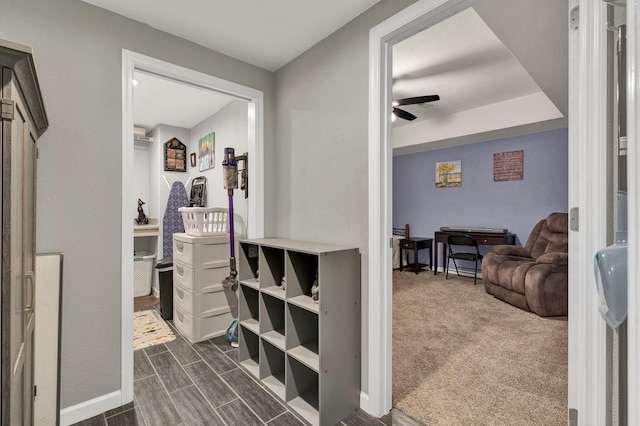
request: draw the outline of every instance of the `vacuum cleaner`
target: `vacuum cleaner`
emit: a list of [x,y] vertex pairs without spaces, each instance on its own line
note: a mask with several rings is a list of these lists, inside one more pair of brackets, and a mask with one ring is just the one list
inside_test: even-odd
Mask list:
[[237,287],[237,274],[235,254],[234,221],[233,199],[234,189],[238,189],[238,167],[234,152],[234,148],[224,148],[224,158],[222,163],[223,169],[223,174],[224,188],[227,189],[228,197],[228,217],[229,225],[230,247],[230,275],[223,280],[223,286],[231,289],[235,291]]

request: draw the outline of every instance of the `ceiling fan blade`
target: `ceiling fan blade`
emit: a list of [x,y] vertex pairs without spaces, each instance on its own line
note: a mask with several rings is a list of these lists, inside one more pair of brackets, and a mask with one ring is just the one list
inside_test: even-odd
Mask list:
[[417,118],[416,116],[404,110],[397,108],[393,108],[393,114],[398,117],[406,120],[411,121]]
[[396,103],[401,106],[404,105],[420,104],[430,102],[441,100],[440,99],[439,95],[428,95],[426,96],[422,96],[406,98],[397,100]]

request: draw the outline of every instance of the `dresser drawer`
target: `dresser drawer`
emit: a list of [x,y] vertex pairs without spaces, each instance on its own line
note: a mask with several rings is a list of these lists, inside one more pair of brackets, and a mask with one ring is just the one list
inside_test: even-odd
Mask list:
[[225,294],[224,288],[220,284],[218,290],[205,293],[194,293],[178,285],[174,285],[173,304],[185,312],[189,314],[195,318],[204,316],[219,315],[230,311],[230,307]]
[[414,249],[415,245],[415,243],[413,242],[402,240],[400,244],[401,248],[406,249]]
[[224,280],[230,273],[228,262],[225,266],[212,268],[193,268],[188,265],[174,259],[173,276],[174,283],[192,292],[208,292],[213,291],[219,288]]
[[194,268],[213,267],[221,267],[228,266],[230,257],[228,236],[218,241],[212,242],[188,242],[177,239],[174,234],[173,247],[173,257],[174,259]]
[[194,317],[185,312],[181,309],[174,305],[173,319],[174,325],[179,333],[191,344],[219,336],[224,335],[233,318],[231,312],[205,317]]

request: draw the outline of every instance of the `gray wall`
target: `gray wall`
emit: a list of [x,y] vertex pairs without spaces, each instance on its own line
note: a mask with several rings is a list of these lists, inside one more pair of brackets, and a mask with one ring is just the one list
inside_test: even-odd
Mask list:
[[368,391],[366,371],[368,359],[367,344],[368,232],[368,68],[369,29],[415,2],[410,0],[384,0],[276,72],[276,189],[277,202],[275,230],[279,237],[358,247],[362,255],[362,365],[362,390]]
[[[457,226],[506,228],[517,235],[517,243],[525,245],[530,232],[537,222],[553,212],[568,212],[568,133],[566,128],[497,140],[394,157],[393,164],[393,226],[402,228],[409,223],[412,237],[432,237],[441,226]],[[493,154],[498,153],[523,150],[524,162],[524,180],[493,182]],[[461,160],[462,187],[435,188],[435,162]],[[483,247],[485,252],[490,251],[488,247]]]
[[76,0],[3,0],[0,12],[0,37],[33,47],[38,74],[51,126],[41,139],[38,166],[38,190],[37,243],[39,252],[63,251],[65,256],[62,337],[62,365],[61,404],[64,408],[120,389],[121,269],[121,55],[124,48],[261,90],[265,93],[266,217],[266,234],[274,233],[273,129],[275,80],[273,73],[244,63]]

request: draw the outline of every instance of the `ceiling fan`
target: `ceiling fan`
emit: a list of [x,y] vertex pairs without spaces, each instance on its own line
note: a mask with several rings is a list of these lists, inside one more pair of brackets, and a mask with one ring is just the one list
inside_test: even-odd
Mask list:
[[429,95],[425,96],[421,96],[399,99],[393,102],[393,107],[392,111],[393,115],[409,121],[411,121],[417,118],[416,116],[404,110],[396,107],[398,106],[418,104],[421,104],[440,100],[439,95]]

